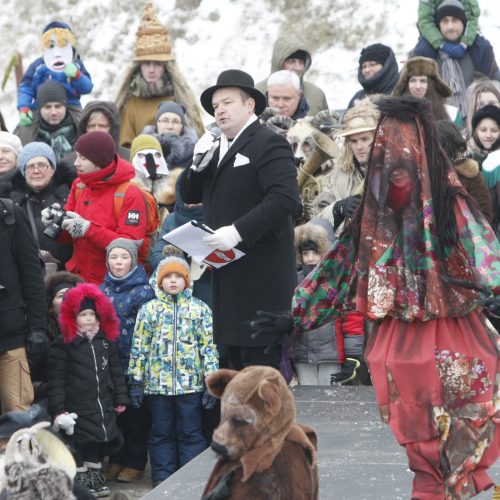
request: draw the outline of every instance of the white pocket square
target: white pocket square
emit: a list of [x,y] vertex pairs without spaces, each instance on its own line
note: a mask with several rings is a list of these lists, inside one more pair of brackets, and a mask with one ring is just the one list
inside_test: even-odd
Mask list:
[[239,153],[237,153],[235,157],[235,161],[234,162],[233,167],[236,167],[246,165],[250,163],[249,158]]

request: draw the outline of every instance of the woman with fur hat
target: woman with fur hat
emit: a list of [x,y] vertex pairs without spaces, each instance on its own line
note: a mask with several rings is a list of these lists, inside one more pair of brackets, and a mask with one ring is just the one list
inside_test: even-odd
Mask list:
[[141,405],[143,396],[147,396],[152,422],[149,441],[149,448],[153,486],[157,485],[204,450],[207,444],[202,432],[201,412],[205,377],[218,369],[218,358],[212,335],[212,312],[206,304],[192,296],[189,266],[181,251],[171,246],[170,251],[150,279],[157,298],[143,305],[138,313],[130,356],[129,373],[135,385],[130,393],[132,407]]
[[445,81],[441,77],[438,72],[438,67],[436,61],[429,58],[419,56],[408,59],[403,68],[399,79],[393,91],[393,96],[410,95],[419,98],[425,98],[431,101],[434,118],[437,120],[449,119],[461,127],[465,125],[462,117],[457,107],[446,104],[446,99],[452,95],[452,91]]
[[22,208],[28,218],[33,236],[45,261],[53,263],[55,269],[62,270],[72,254],[72,245],[58,241],[44,233],[46,228],[42,221],[42,211],[56,202],[62,207],[68,199],[70,188],[75,176],[72,170],[58,165],[54,152],[51,147],[42,142],[31,142],[21,150],[18,161],[18,168],[0,177],[0,197],[7,197]]
[[391,94],[391,93],[399,78],[399,70],[395,55],[391,48],[383,44],[377,43],[368,46],[362,49],[359,59],[358,76],[358,80],[363,89],[357,92],[351,99],[348,105],[348,109],[352,108],[355,104],[364,98],[368,95],[381,94]]
[[156,125],[147,125],[141,133],[153,136],[160,142],[169,171],[176,167],[185,168],[189,167],[192,163],[194,147],[198,139],[198,136],[193,128],[186,125],[185,118],[185,107],[172,101],[163,101],[159,106],[156,115]]
[[381,415],[407,453],[410,469],[415,473],[411,497],[420,499],[469,498],[492,486],[487,470],[499,456],[498,426],[499,382],[499,336],[482,312],[486,301],[492,300],[491,310],[500,313],[500,245],[484,217],[461,185],[439,143],[429,103],[418,98],[384,98],[378,104],[381,114],[369,163],[362,203],[351,224],[316,268],[296,290],[293,308],[296,326],[307,331],[355,310],[374,323],[365,352]]
[[117,98],[116,103],[121,115],[120,146],[129,147],[135,137],[141,133],[145,126],[153,124],[158,107],[161,102],[170,99],[185,106],[186,110],[187,120],[199,135],[203,134],[204,129],[199,108],[195,96],[182,75],[173,55],[172,49],[167,30],[160,22],[153,10],[151,3],[146,3],[143,17],[136,36],[134,63],[126,74]]
[[[106,261],[108,271],[101,288],[112,303],[120,321],[120,334],[117,340],[118,355],[124,376],[127,380],[130,352],[136,317],[141,306],[155,297],[155,293],[149,284],[149,279],[143,266],[138,264],[138,252],[141,242],[122,238],[117,238],[111,242],[106,249],[107,254]],[[109,457],[109,466],[105,473],[106,479],[127,482],[140,479],[147,462],[147,442],[149,431],[149,416],[146,406],[142,405],[139,409],[130,407],[117,418],[118,425],[124,436],[124,445],[118,452]]]
[[115,343],[119,335],[119,322],[111,302],[96,285],[82,283],[68,290],[62,303],[59,320],[62,335],[50,346],[48,370],[49,390],[49,411],[55,419],[60,415],[75,413],[77,416],[74,431],[74,443],[77,472],[76,480],[89,488],[98,496],[104,496],[110,492],[101,473],[101,463],[102,458],[116,452],[123,444],[123,437],[116,423],[116,415],[124,412],[129,402],[122,370],[118,358]]

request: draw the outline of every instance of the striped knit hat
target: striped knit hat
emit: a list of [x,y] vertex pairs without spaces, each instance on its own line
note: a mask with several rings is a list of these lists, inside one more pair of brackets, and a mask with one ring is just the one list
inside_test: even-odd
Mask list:
[[164,247],[163,252],[166,256],[159,264],[157,276],[157,284],[160,288],[163,280],[167,275],[174,272],[180,274],[184,279],[186,284],[186,288],[190,286],[190,267],[184,256],[184,253],[176,247],[172,245],[168,245]]

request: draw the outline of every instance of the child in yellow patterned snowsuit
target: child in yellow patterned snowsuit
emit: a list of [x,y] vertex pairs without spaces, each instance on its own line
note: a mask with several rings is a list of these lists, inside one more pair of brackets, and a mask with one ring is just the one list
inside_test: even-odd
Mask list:
[[202,301],[192,296],[190,286],[189,267],[182,255],[170,255],[160,263],[150,282],[157,297],[142,306],[137,317],[130,355],[129,374],[134,379],[134,387],[130,390],[131,404],[140,403],[142,394],[146,395],[152,421],[149,442],[153,486],[165,479],[204,450],[207,444],[202,432],[201,419],[202,400],[205,389],[204,378],[218,369],[218,357],[212,335],[212,314],[210,308]]

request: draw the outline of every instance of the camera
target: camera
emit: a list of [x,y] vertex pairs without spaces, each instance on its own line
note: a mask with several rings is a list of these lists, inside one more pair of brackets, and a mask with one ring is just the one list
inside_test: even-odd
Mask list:
[[48,208],[50,216],[48,217],[51,221],[50,225],[46,227],[42,234],[44,234],[52,239],[56,239],[59,235],[62,229],[62,222],[67,218],[66,213],[62,208],[57,208],[53,206]]

